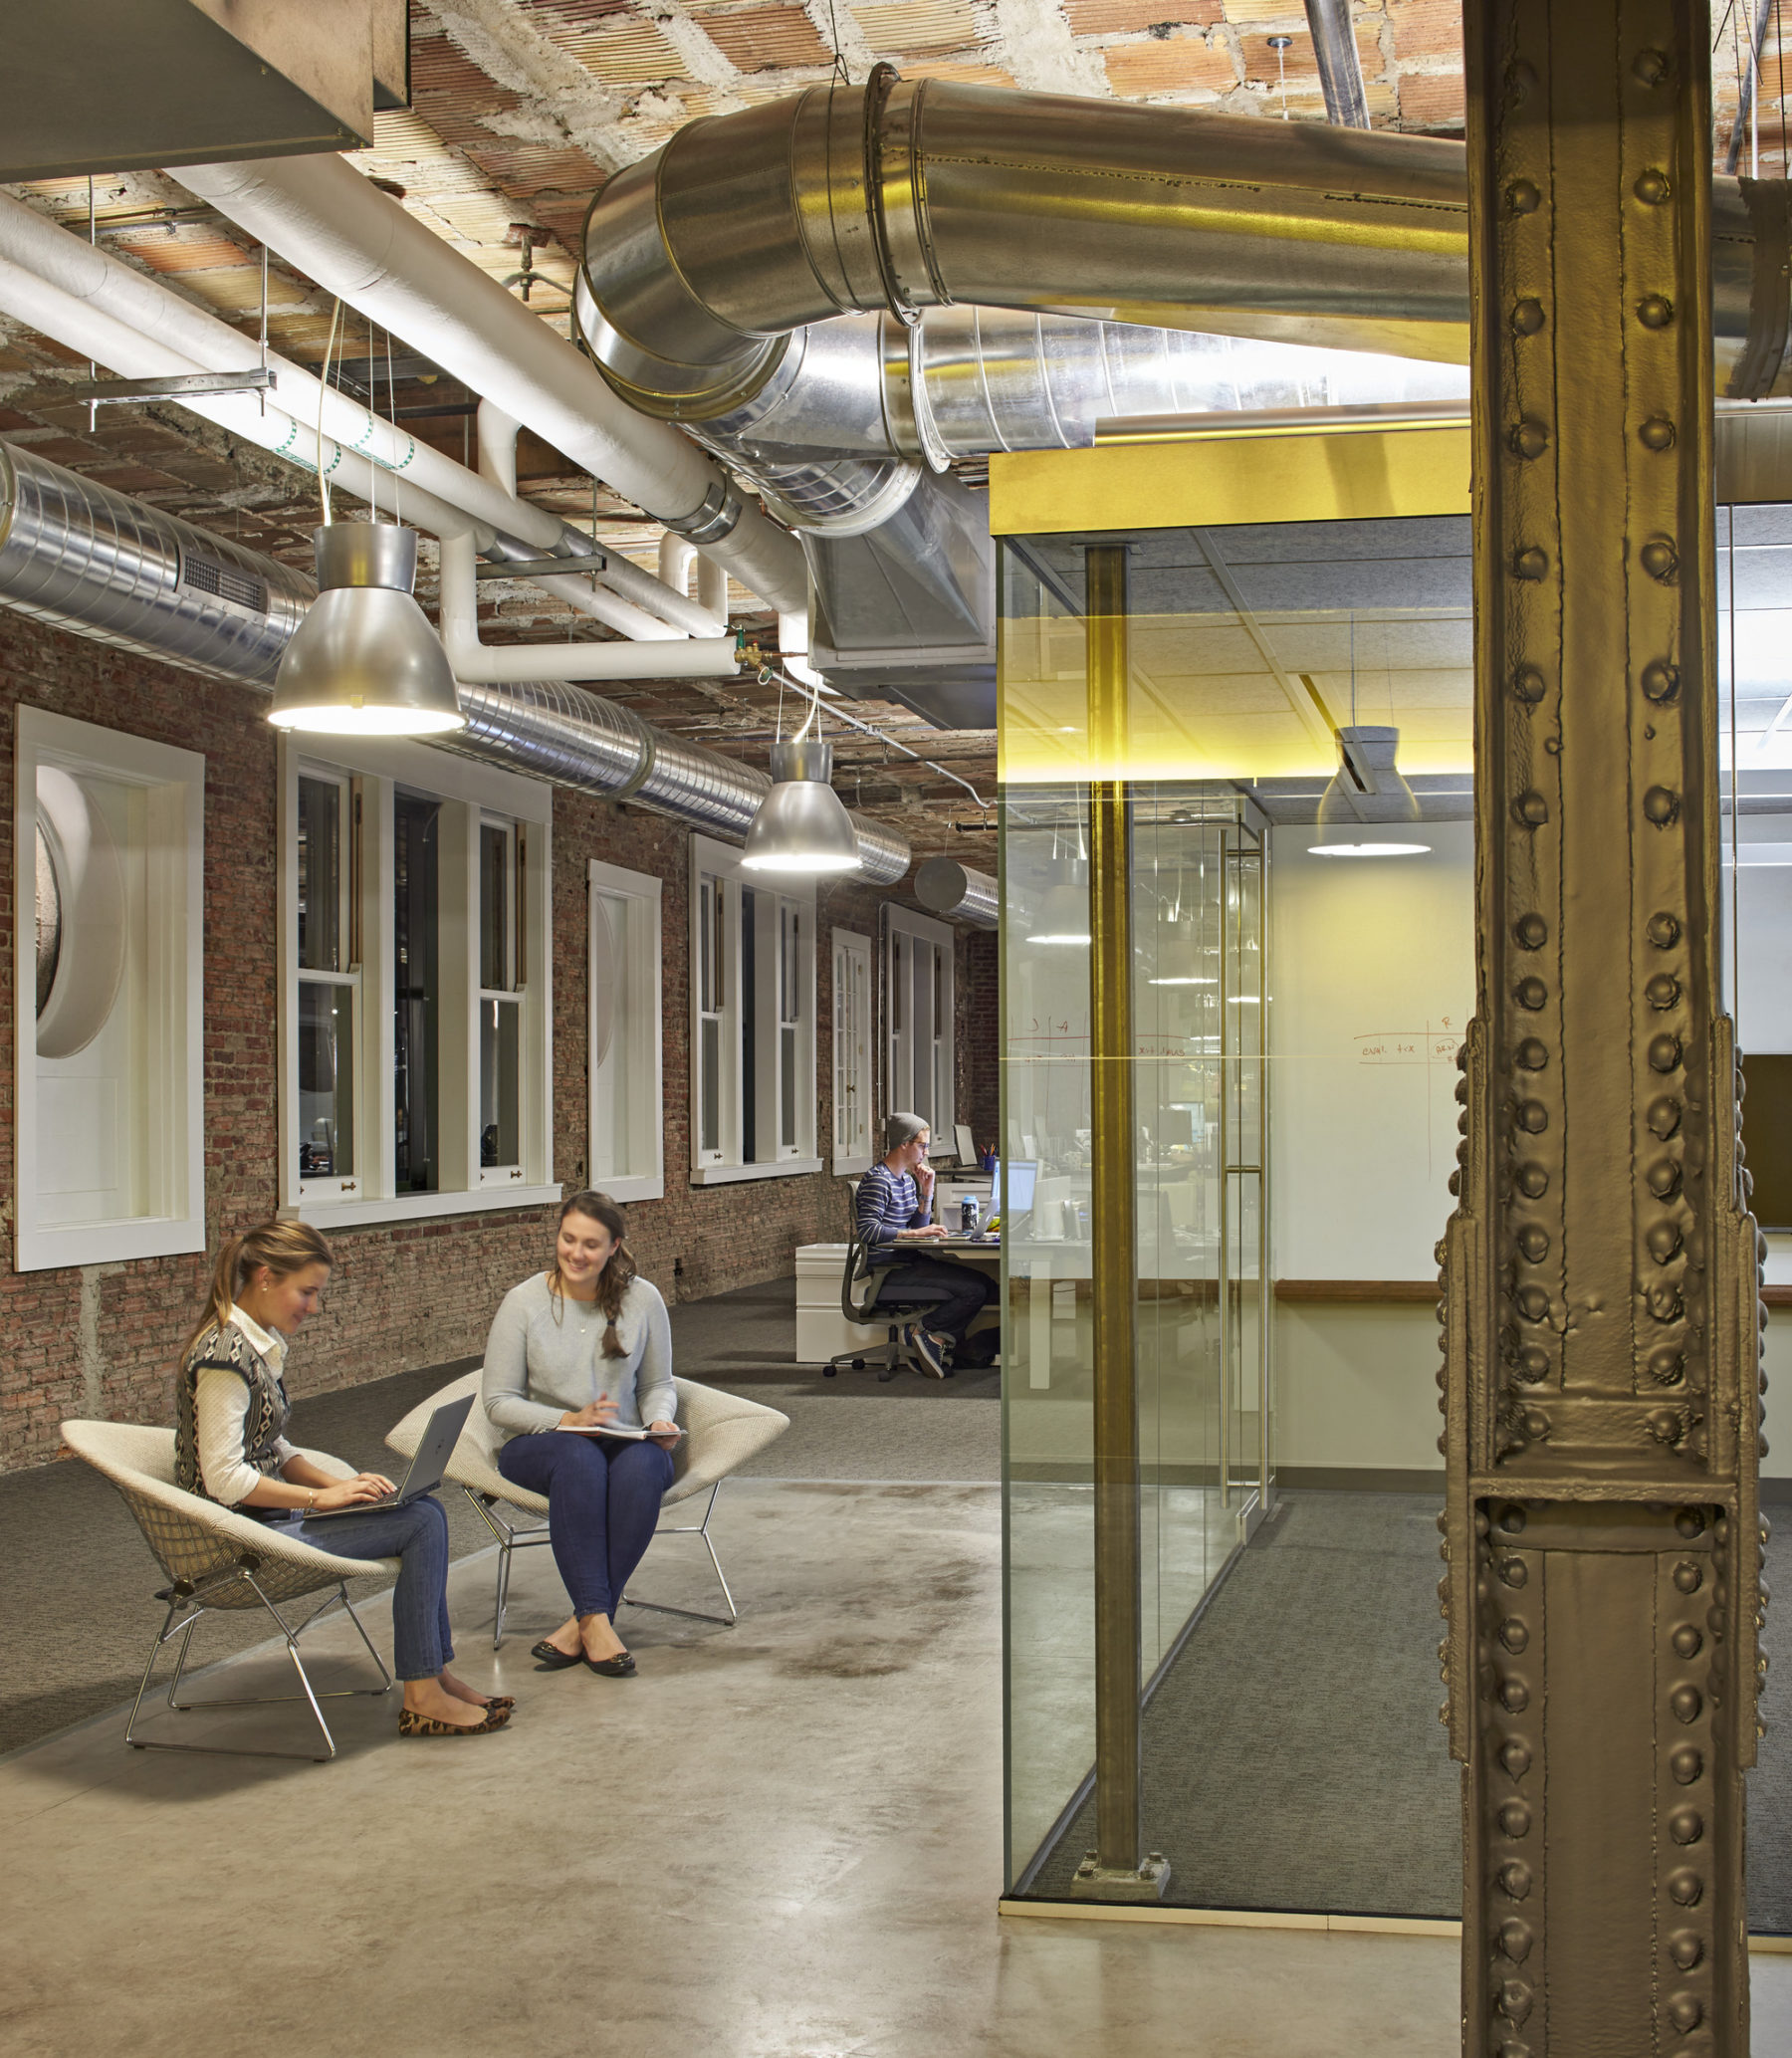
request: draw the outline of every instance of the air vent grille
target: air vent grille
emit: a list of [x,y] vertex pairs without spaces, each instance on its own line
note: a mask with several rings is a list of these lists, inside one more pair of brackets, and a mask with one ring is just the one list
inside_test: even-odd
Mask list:
[[267,588],[263,580],[234,569],[183,553],[182,568],[182,583],[190,587],[259,613],[267,612]]

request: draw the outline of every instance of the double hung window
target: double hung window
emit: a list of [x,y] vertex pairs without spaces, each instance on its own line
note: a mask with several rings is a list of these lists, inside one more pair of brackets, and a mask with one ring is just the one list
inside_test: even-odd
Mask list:
[[814,890],[812,880],[772,886],[741,868],[739,851],[704,837],[692,837],[691,952],[692,1181],[697,1184],[818,1171],[822,1163],[816,1154]]
[[407,742],[285,737],[281,740],[282,963],[280,1134],[282,1211],[337,1226],[552,1200],[552,1049],[547,925],[552,793],[544,785]]
[[841,1177],[868,1172],[871,1160],[872,1093],[871,1081],[872,1020],[871,941],[865,935],[837,929],[832,932],[833,1142],[832,1171]]
[[885,977],[886,1071],[889,1111],[912,1112],[928,1122],[941,1150],[949,1149],[956,1117],[955,1082],[955,947],[952,927],[893,904],[889,909]]

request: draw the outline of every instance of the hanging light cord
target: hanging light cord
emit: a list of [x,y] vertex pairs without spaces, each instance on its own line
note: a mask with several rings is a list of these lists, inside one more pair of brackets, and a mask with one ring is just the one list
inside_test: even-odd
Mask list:
[[[984,800],[970,783],[948,768],[922,756],[897,739],[857,719],[836,704],[830,711],[837,720],[859,732],[901,752],[913,761],[920,763],[962,788],[987,815],[994,803]],[[761,666],[758,676],[761,684],[777,683],[807,694],[811,690],[777,667],[770,664]],[[815,701],[818,709],[819,699],[817,694]]]
[[332,521],[328,478],[324,460],[324,412],[331,364],[341,312],[340,297],[336,300],[320,384],[317,430],[317,465],[323,526],[328,527]]

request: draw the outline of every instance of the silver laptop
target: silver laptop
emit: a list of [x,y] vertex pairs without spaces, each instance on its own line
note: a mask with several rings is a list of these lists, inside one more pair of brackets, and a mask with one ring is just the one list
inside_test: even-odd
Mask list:
[[392,1494],[335,1509],[306,1513],[304,1519],[310,1521],[402,1508],[440,1485],[476,1396],[469,1394],[435,1409],[402,1482]]

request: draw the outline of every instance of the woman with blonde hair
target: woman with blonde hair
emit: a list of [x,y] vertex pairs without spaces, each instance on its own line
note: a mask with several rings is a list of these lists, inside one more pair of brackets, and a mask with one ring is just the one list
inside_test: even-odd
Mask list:
[[329,1246],[316,1230],[298,1222],[268,1221],[229,1240],[220,1251],[203,1313],[183,1349],[177,1385],[176,1478],[182,1487],[258,1520],[291,1525],[297,1537],[338,1557],[401,1559],[393,1603],[395,1670],[403,1685],[400,1734],[434,1736],[491,1732],[508,1722],[514,1701],[480,1695],[448,1670],[452,1650],[445,1596],[449,1540],[444,1509],[433,1497],[310,1527],[306,1518],[315,1511],[348,1508],[393,1492],[392,1482],[368,1472],[340,1481],[308,1460],[284,1437],[290,1411],[283,1375],[290,1336],[317,1307],[334,1262]]
[[[609,1197],[585,1190],[561,1205],[554,1264],[511,1290],[494,1319],[487,1347],[481,1391],[487,1416],[508,1437],[496,1459],[504,1478],[548,1498],[551,1548],[572,1603],[573,1615],[532,1650],[545,1671],[584,1665],[605,1677],[628,1678],[636,1666],[612,1626],[616,1609],[657,1525],[661,1499],[674,1475],[669,1449],[677,1440],[669,1322],[659,1290],[639,1275],[625,1245],[626,1219]],[[637,1432],[629,1441],[601,1435],[609,1426]]]

